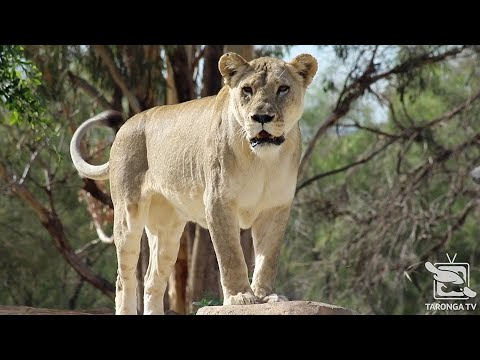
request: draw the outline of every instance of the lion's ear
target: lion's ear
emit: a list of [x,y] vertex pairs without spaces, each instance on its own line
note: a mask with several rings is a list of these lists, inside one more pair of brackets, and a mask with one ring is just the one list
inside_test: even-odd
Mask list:
[[304,80],[305,86],[306,88],[311,83],[318,69],[318,65],[317,61],[314,57],[309,54],[300,54],[292,60],[290,64],[296,69],[298,74],[302,76]]
[[246,66],[248,66],[248,62],[244,58],[237,54],[232,52],[230,52],[223,55],[219,60],[218,67],[220,72],[224,79],[226,84],[230,86],[232,85],[232,78],[241,71],[243,71]]

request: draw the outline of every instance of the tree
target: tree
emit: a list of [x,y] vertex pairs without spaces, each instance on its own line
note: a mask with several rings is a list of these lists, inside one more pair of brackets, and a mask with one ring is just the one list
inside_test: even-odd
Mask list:
[[[96,261],[82,251],[75,251],[60,219],[59,211],[64,211],[58,203],[58,197],[66,196],[64,192],[56,192],[60,184],[66,181],[68,174],[57,167],[52,159],[58,159],[59,154],[57,144],[63,140],[61,129],[55,126],[47,114],[43,103],[35,98],[39,82],[36,67],[25,58],[23,47],[4,47],[0,50],[8,54],[2,62],[2,81],[1,96],[9,112],[2,112],[4,146],[0,168],[0,178],[6,186],[9,194],[14,196],[31,211],[35,220],[50,236],[63,258],[79,276],[80,282],[76,285],[69,303],[74,306],[76,299],[75,293],[86,281],[111,298],[114,292],[113,287],[101,274],[97,274],[89,265]],[[29,288],[26,303],[34,301],[34,290]],[[11,144],[24,151],[13,151]],[[11,294],[12,298],[16,297],[12,289]],[[15,126],[9,128],[7,122]],[[2,199],[6,201],[12,203],[7,199]],[[21,228],[17,231],[21,234]]]
[[[364,313],[422,313],[431,291],[431,277],[422,275],[422,264],[429,259],[443,259],[445,250],[458,249],[471,249],[469,261],[474,262],[478,255],[471,245],[471,239],[465,232],[476,232],[471,223],[479,190],[473,189],[467,175],[478,159],[478,125],[471,117],[477,112],[480,87],[476,79],[467,77],[465,73],[478,71],[478,58],[475,49],[463,46],[407,46],[403,47],[359,47],[355,49],[337,49],[349,65],[350,71],[342,86],[334,88],[335,99],[326,120],[311,133],[302,163],[290,236],[298,240],[289,243],[283,263],[288,265],[281,271],[282,284],[297,296],[319,298],[321,293],[328,300],[358,309]],[[389,110],[388,118],[372,121],[368,107],[356,100],[366,95]],[[386,79],[381,87],[375,87],[376,82]],[[303,261],[309,268],[300,267]],[[305,279],[316,279],[310,283]],[[336,134],[330,130],[336,127]]]
[[[64,214],[55,214],[54,222],[59,228],[48,233],[69,264],[81,275],[79,285],[74,291],[76,300],[84,292],[84,282],[94,285],[113,298],[113,285],[109,282],[102,282],[91,276],[90,257],[95,257],[100,246],[103,252],[105,248],[111,258],[115,253],[105,243],[112,243],[111,226],[113,206],[108,191],[107,183],[75,178],[75,172],[69,161],[67,142],[78,124],[101,110],[112,109],[123,112],[125,119],[144,109],[159,105],[215,94],[223,83],[217,69],[218,60],[224,50],[222,46],[110,46],[96,45],[92,46],[28,46],[24,49],[7,49],[15,52],[11,59],[29,64],[31,71],[39,69],[35,84],[35,95],[28,99],[42,99],[46,105],[44,111],[50,120],[49,127],[45,126],[43,135],[50,141],[48,150],[55,150],[58,156],[52,158],[44,145],[40,145],[33,140],[40,129],[37,106],[32,102],[28,108],[22,105],[23,98],[12,96],[8,98],[7,105],[16,107],[8,108],[4,115],[19,118],[17,127],[30,123],[33,127],[28,136],[32,139],[31,149],[31,160],[23,159],[18,163],[27,163],[26,174],[21,185],[33,195],[37,193],[40,183],[30,175],[39,171],[41,167],[61,169],[63,175],[68,171],[68,177],[56,178],[57,174],[49,174],[56,186],[44,185],[44,192],[51,194],[50,206],[55,210],[61,202],[57,197],[60,184],[75,180],[79,198],[86,206],[94,232],[88,235],[82,233],[83,238],[98,236],[88,244],[75,242],[79,249],[74,251],[65,234],[58,239],[69,218]],[[173,309],[181,313],[190,311],[193,294],[197,300],[207,291],[219,298],[218,272],[212,272],[211,281],[201,283],[192,279],[205,279],[199,275],[217,262],[207,233],[189,225],[182,240],[182,248],[173,278],[177,277],[177,283],[171,281],[169,294]],[[93,163],[105,161],[113,137],[111,132],[105,130],[91,136],[83,145],[85,154]],[[143,277],[148,263],[148,244],[143,240],[141,257],[138,268],[138,295],[142,294]],[[15,172],[22,171],[6,163],[2,171],[2,177],[13,195],[21,199],[19,189],[15,183],[9,183]],[[9,149],[22,140],[19,134],[14,140],[12,131],[7,143]],[[200,255],[202,247],[210,251],[207,259]],[[200,63],[203,69],[202,82],[198,82]],[[20,89],[18,81],[6,89]],[[27,206],[36,209],[39,205],[30,201]],[[139,312],[142,312],[142,296],[139,296]],[[166,69],[171,78],[163,79],[163,73]],[[10,71],[15,65],[9,64],[3,67]],[[108,271],[114,272],[114,261]],[[56,143],[56,136],[61,137],[61,142]],[[58,132],[52,135],[52,128],[56,128]],[[88,224],[84,214],[81,221]],[[27,110],[32,112],[32,116],[28,116]],[[194,288],[192,293],[187,284]],[[208,267],[202,263],[208,260]],[[66,79],[67,83],[57,80]],[[194,246],[195,242],[203,245]],[[58,114],[59,107],[63,112]]]
[[[330,52],[335,59],[329,72],[322,74],[310,90],[301,124],[304,141],[304,152],[295,200],[276,285],[287,297],[321,300],[356,309],[363,313],[425,313],[424,303],[429,302],[431,279],[422,268],[424,261],[443,261],[445,252],[454,253],[472,265],[472,282],[475,289],[479,253],[475,244],[479,234],[477,198],[480,190],[468,178],[469,171],[480,162],[478,109],[480,93],[478,47],[468,46],[319,46],[321,55]],[[43,46],[0,46],[0,139],[0,203],[0,271],[4,276],[0,286],[0,303],[50,307],[87,308],[112,306],[113,284],[116,268],[115,252],[110,240],[112,206],[107,183],[80,179],[70,161],[68,150],[69,139],[78,124],[103,110],[112,109],[122,112],[125,119],[146,108],[214,94],[223,83],[215,66],[223,51],[237,51],[244,56],[279,55],[288,48],[221,45],[193,46],[126,45],[104,46]],[[190,223],[184,233],[182,250],[169,286],[169,303],[178,312],[192,312],[191,302],[221,298],[216,259],[206,231]],[[91,133],[83,145],[85,154],[93,163],[106,161],[114,132],[105,128]],[[139,278],[145,270],[146,257],[139,264]]]

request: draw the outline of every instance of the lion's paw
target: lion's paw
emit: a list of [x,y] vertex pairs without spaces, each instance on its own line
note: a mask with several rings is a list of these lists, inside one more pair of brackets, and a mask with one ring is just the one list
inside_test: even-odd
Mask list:
[[271,294],[269,295],[264,297],[262,300],[263,303],[268,303],[281,302],[285,302],[289,301],[288,298],[282,295],[275,294]]
[[225,305],[247,305],[259,303],[259,301],[257,297],[251,293],[239,293],[236,295],[231,295],[225,298],[224,302],[222,303]]

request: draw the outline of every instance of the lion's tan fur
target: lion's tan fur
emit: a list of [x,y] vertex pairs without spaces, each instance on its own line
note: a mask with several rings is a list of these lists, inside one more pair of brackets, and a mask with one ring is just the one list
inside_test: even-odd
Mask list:
[[[245,304],[263,301],[276,301],[281,298],[272,293],[281,241],[284,234],[295,190],[301,143],[298,121],[303,111],[304,94],[317,69],[316,60],[309,55],[300,55],[289,64],[275,58],[259,58],[248,63],[237,54],[229,53],[220,58],[219,67],[226,84],[218,95],[174,105],[156,107],[142,112],[129,119],[120,129],[111,148],[109,163],[98,167],[87,164],[80,156],[79,142],[88,127],[104,122],[96,120],[84,123],[77,131],[71,143],[72,160],[82,176],[100,179],[109,177],[112,198],[115,210],[114,239],[117,248],[118,266],[116,305],[116,314],[136,314],[136,282],[135,271],[140,249],[140,238],[144,227],[148,236],[151,254],[145,281],[144,314],[163,313],[163,298],[167,281],[177,257],[180,236],[187,221],[193,221],[210,230],[220,269],[225,304]],[[255,252],[255,272],[250,286],[239,239],[239,228],[252,228]],[[258,134],[262,128],[274,136],[286,136],[283,144],[252,148],[248,140]],[[262,125],[253,121],[251,116],[256,113],[276,113],[273,121]],[[290,88],[287,94],[279,94],[278,87],[286,83]],[[244,89],[248,84],[253,90],[252,96],[247,96]]]

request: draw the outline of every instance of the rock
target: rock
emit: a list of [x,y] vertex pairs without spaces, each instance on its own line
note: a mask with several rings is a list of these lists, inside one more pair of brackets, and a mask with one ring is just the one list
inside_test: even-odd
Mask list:
[[261,304],[245,305],[208,306],[200,308],[197,313],[197,315],[355,315],[355,312],[338,306],[317,302],[309,301],[289,301],[287,302],[281,302]]

